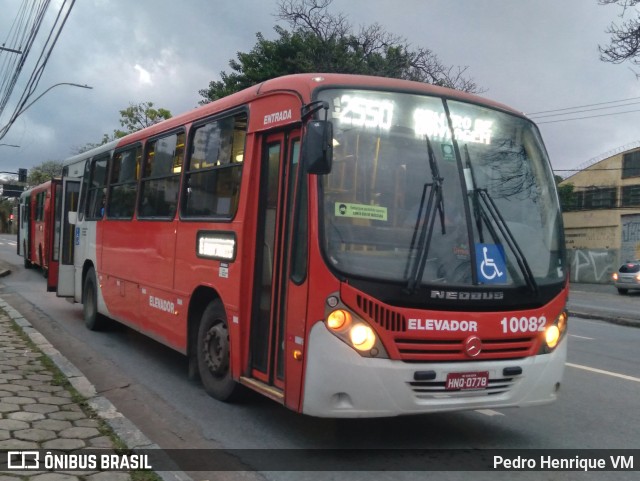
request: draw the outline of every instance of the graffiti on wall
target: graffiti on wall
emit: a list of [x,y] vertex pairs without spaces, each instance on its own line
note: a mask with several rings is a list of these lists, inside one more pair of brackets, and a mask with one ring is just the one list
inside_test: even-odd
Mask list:
[[571,282],[598,283],[609,283],[611,279],[611,275],[616,268],[618,256],[618,251],[611,249],[570,249],[567,251],[569,263],[571,267]]
[[622,227],[621,240],[620,261],[623,262],[640,258],[640,215],[623,215],[621,218]]

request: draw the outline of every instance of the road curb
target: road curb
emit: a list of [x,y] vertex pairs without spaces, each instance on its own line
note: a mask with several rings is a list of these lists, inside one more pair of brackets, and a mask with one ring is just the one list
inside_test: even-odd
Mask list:
[[11,274],[11,269],[8,264],[3,261],[0,260],[0,278],[5,277]]
[[609,323],[631,327],[640,328],[640,320],[634,319],[618,316],[613,316],[601,313],[587,312],[577,311],[572,309],[568,311],[569,316],[573,316],[588,319],[593,319],[602,320]]
[[[80,395],[86,398],[88,404],[102,420],[104,420],[128,448],[133,450],[140,449],[163,449],[148,438],[105,397],[98,394],[93,384],[84,376],[82,372],[53,346],[48,341],[24,316],[0,296],[0,306],[22,331],[56,366],[64,375]],[[195,481],[183,471],[155,471],[157,475],[165,481]]]

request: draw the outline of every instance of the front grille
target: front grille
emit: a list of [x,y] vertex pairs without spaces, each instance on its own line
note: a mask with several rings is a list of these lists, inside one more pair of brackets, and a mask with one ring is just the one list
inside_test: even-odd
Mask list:
[[458,360],[462,359],[475,361],[493,359],[517,359],[531,356],[535,338],[531,337],[508,339],[490,340],[482,339],[482,350],[478,356],[471,358],[465,355],[464,344],[465,338],[446,340],[422,339],[409,339],[395,338],[395,344],[402,360],[410,362],[426,362]]
[[517,379],[511,378],[498,378],[489,380],[489,384],[487,388],[476,390],[445,390],[445,381],[415,381],[407,383],[410,388],[418,398],[427,399],[450,397],[458,398],[483,396],[485,397],[502,394],[511,390],[517,382]]
[[375,302],[360,295],[357,295],[357,305],[361,312],[359,314],[364,316],[365,320],[372,321],[388,331],[395,332],[406,332],[406,319],[403,315],[389,309]]
[[[407,318],[401,313],[368,297],[356,293],[355,297],[356,311],[364,320],[377,325],[385,331],[393,334],[387,339],[389,343],[393,342],[393,347],[389,346],[390,353],[396,355],[404,362],[438,362],[496,360],[519,359],[535,355],[536,343],[536,336],[507,339],[482,339],[482,350],[478,356],[471,358],[467,356],[463,345],[470,333],[460,333],[458,337],[446,339],[418,339],[411,337],[407,328]],[[429,333],[424,332],[420,335],[429,336]]]

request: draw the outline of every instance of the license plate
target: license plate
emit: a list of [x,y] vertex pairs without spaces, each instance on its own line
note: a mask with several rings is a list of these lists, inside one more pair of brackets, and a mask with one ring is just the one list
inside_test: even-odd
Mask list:
[[451,373],[447,375],[445,387],[446,390],[463,390],[484,389],[488,387],[489,377],[488,371],[481,372]]

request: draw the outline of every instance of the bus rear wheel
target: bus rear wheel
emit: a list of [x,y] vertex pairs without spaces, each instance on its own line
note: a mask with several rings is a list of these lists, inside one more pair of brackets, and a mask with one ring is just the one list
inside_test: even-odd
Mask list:
[[198,330],[197,345],[197,357],[198,371],[205,390],[209,395],[221,401],[233,401],[238,399],[241,392],[241,386],[232,378],[230,370],[230,346],[227,319],[224,308],[220,300],[215,300],[209,304],[203,313]]
[[23,244],[24,263],[24,267],[29,270],[32,266],[32,264],[28,258],[27,250],[26,246],[26,242],[24,243]]
[[83,315],[86,327],[93,331],[103,330],[108,324],[108,319],[98,312],[97,295],[97,285],[95,272],[93,268],[90,268],[86,275],[83,290]]

